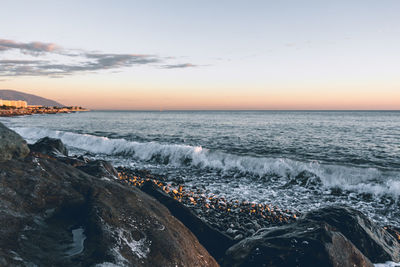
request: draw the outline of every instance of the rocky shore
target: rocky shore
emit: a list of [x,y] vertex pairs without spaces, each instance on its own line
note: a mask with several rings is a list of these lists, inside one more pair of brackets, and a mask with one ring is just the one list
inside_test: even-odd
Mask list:
[[68,113],[75,112],[88,111],[87,109],[79,107],[36,107],[20,108],[4,107],[0,107],[0,117],[5,117],[20,116],[24,115],[43,114],[49,114]]
[[379,226],[360,212],[348,207],[331,206],[312,211],[305,214],[297,214],[271,205],[228,200],[215,196],[207,196],[200,190],[186,188],[184,184],[170,183],[145,171],[115,168],[109,162],[97,160],[91,161],[83,157],[72,157],[59,139],[44,138],[30,146],[18,135],[0,123],[0,266],[203,266],[373,266],[373,263],[400,262],[400,238],[399,229]]

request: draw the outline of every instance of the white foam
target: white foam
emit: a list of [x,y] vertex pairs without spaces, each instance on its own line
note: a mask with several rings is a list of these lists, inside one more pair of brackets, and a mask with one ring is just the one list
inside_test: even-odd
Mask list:
[[238,172],[262,177],[266,175],[276,175],[282,177],[294,177],[304,170],[318,175],[325,187],[339,187],[343,189],[369,193],[377,195],[390,194],[396,196],[400,196],[400,173],[386,173],[374,168],[366,168],[332,165],[323,165],[316,162],[308,163],[279,158],[261,158],[246,156],[241,156],[215,151],[211,151],[200,146],[194,146],[175,144],[164,144],[153,142],[143,143],[119,139],[112,139],[92,135],[36,128],[14,128],[14,130],[22,136],[29,142],[34,142],[43,137],[47,136],[61,139],[67,146],[85,150],[92,153],[110,155],[123,155],[136,160],[149,161],[156,157],[162,162],[175,167],[188,166],[194,166],[202,169],[206,168],[225,172]]
[[400,263],[390,262],[386,262],[384,263],[379,263],[373,265],[376,267],[400,267]]

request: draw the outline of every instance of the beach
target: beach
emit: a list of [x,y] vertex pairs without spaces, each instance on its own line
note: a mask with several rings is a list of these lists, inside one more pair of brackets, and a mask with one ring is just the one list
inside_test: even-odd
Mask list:
[[[380,226],[358,211],[345,205],[329,205],[323,208],[306,211],[302,215],[270,204],[233,200],[216,195],[210,196],[206,190],[187,188],[183,181],[169,181],[148,171],[122,167],[115,168],[109,162],[80,155],[70,155],[68,149],[60,139],[45,137],[29,145],[17,134],[0,124],[0,134],[5,145],[0,151],[1,183],[6,193],[0,200],[7,208],[0,218],[1,225],[12,219],[16,224],[0,235],[3,248],[0,252],[0,259],[6,264],[35,263],[40,265],[44,261],[59,265],[62,260],[67,266],[76,262],[98,266],[129,265],[158,266],[178,262],[177,266],[261,266],[267,262],[274,267],[298,264],[307,265],[317,262],[320,266],[352,264],[359,266],[372,266],[371,262],[380,263],[400,260],[400,230],[393,226]],[[165,246],[164,242],[171,244],[186,243],[185,247],[173,246],[185,254],[175,259],[170,258],[174,253],[161,256],[157,247]],[[23,237],[12,242],[4,243],[10,234]],[[23,183],[34,187],[34,193],[29,195],[29,190],[22,189]],[[44,242],[35,242],[36,250],[29,248],[39,234]],[[5,248],[12,249],[12,258],[3,254]],[[53,250],[52,254],[44,254],[50,244]],[[9,202],[11,194],[21,202]],[[178,235],[168,236],[169,231],[179,231]],[[34,221],[29,220],[31,216],[37,217]],[[62,244],[57,240],[63,235]],[[163,216],[158,217],[162,209]],[[22,214],[16,219],[16,213]],[[75,195],[72,199],[69,194]]]

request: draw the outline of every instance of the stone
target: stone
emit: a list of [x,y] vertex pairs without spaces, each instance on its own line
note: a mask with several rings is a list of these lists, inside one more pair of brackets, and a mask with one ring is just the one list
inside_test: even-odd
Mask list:
[[31,145],[29,145],[29,147],[31,151],[48,155],[55,157],[59,157],[68,156],[68,152],[66,148],[60,139],[53,138],[47,137],[45,137],[40,139],[35,143]]
[[230,238],[230,237],[215,229],[195,215],[189,208],[172,198],[161,190],[151,181],[146,181],[142,187],[141,190],[152,196],[166,206],[172,214],[174,216],[182,222],[185,226],[189,228],[199,241],[214,258],[218,260],[224,256],[226,250],[236,242]]
[[6,127],[0,122],[0,162],[9,160],[14,159],[20,159],[24,158],[28,155],[30,151],[26,142],[23,138],[16,133],[10,129]]
[[323,221],[334,227],[350,240],[358,249],[372,261],[376,263],[389,261],[400,262],[400,244],[387,230],[379,226],[358,210],[348,207],[333,206],[320,209],[305,214],[304,219],[316,221]]
[[81,165],[77,166],[77,168],[88,174],[89,174],[95,177],[102,178],[106,178],[117,179],[118,177],[118,173],[115,168],[114,168],[110,162],[102,160],[93,160],[95,161],[90,161]]
[[275,227],[268,229],[262,229],[252,236],[244,239],[227,250],[226,256],[222,261],[221,266],[250,266],[254,267],[261,266],[281,267],[288,266],[324,266],[347,267],[360,266],[374,267],[368,258],[363,255],[348,239],[329,225],[323,222],[315,222],[311,224],[308,222],[297,222],[291,224]]
[[391,261],[400,262],[400,247],[393,230],[387,231],[388,227],[384,228],[377,225],[360,212],[349,207],[331,206],[312,211],[301,217],[297,222],[287,225],[261,229],[252,236],[241,241],[227,250],[226,256],[222,262],[222,266],[372,266],[372,262],[377,263]]
[[94,177],[78,169],[60,162],[52,158],[41,158],[29,156],[22,160],[11,160],[0,163],[0,266],[93,266],[100,264],[122,266],[219,266],[214,259],[198,241],[196,237],[163,206],[158,201],[136,188],[129,187],[116,180],[105,180]]

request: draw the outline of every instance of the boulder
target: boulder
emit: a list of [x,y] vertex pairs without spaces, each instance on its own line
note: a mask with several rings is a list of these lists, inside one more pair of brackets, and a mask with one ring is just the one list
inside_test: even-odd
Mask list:
[[48,155],[55,157],[59,157],[68,156],[68,152],[66,148],[60,139],[52,138],[48,137],[44,137],[37,141],[35,144],[29,145],[29,147],[31,151]]
[[27,144],[25,140],[15,132],[6,127],[0,122],[0,161],[6,161],[12,159],[18,159],[25,158],[29,153],[29,149]]
[[261,230],[251,237],[245,239],[228,249],[221,266],[269,266],[273,267],[296,266],[333,266],[342,267],[365,266],[372,267],[373,265],[346,237],[329,225],[323,222],[318,222],[311,223],[303,221],[287,225]]
[[371,261],[376,263],[390,261],[399,262],[399,244],[393,236],[383,228],[377,225],[360,212],[351,208],[334,206],[320,209],[307,213],[296,222],[288,225],[259,230],[251,237],[245,239],[228,249],[226,256],[222,262],[222,266],[372,266]]
[[304,220],[323,221],[334,227],[348,239],[365,255],[374,263],[390,261],[400,262],[400,244],[389,231],[379,226],[362,213],[352,208],[346,207],[333,206],[320,209],[308,213],[304,216]]
[[168,208],[171,213],[195,234],[199,241],[207,250],[212,256],[218,260],[224,256],[226,250],[236,242],[228,236],[213,228],[207,223],[195,215],[190,209],[171,197],[161,190],[151,181],[146,181],[141,188],[141,190],[152,196]]
[[118,178],[118,173],[115,168],[114,168],[110,162],[102,160],[94,160],[78,166],[76,167],[86,173],[99,178],[110,178],[114,179]]
[[196,237],[160,203],[138,189],[126,186],[115,180],[99,179],[71,166],[50,158],[41,158],[30,156],[23,160],[11,160],[0,163],[0,266],[93,266],[104,263],[104,266],[219,266],[198,241]]

